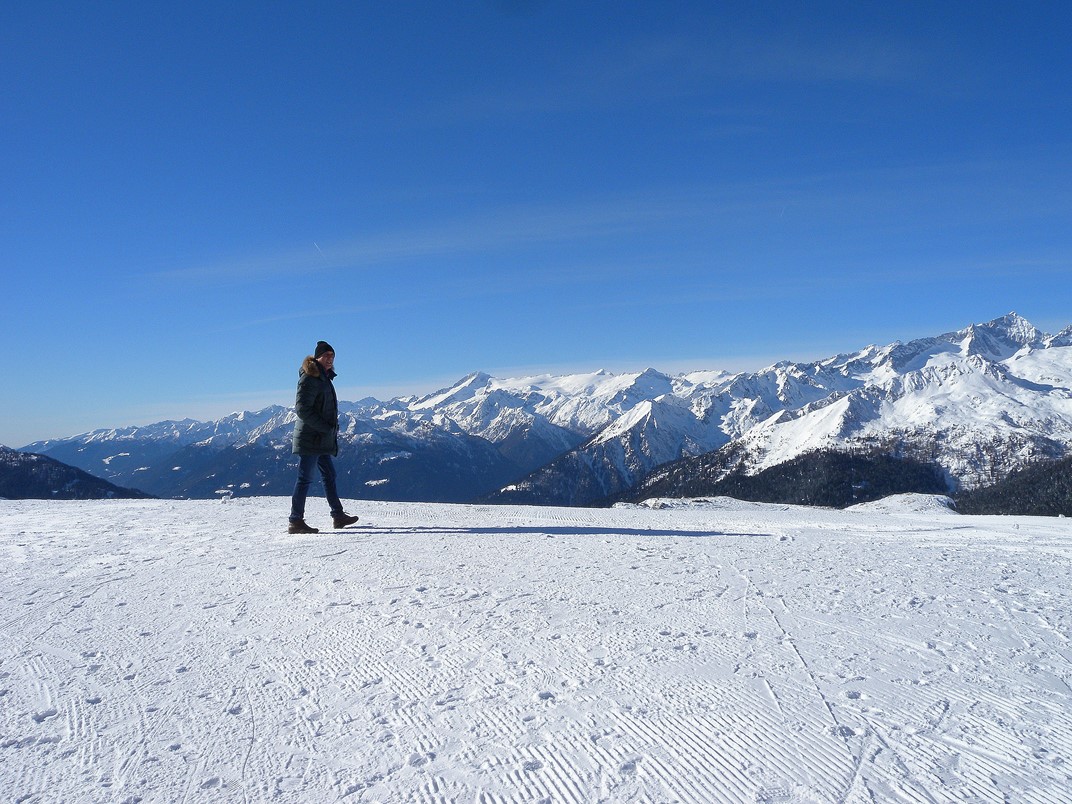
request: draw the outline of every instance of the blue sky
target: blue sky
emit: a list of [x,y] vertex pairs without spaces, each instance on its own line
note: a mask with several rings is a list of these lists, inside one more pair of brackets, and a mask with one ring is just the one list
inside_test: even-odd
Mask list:
[[94,429],[292,403],[297,366],[319,338],[335,345],[342,398],[432,391],[476,369],[501,376],[591,370],[755,369],[779,359],[807,359],[951,330],[1016,311],[1050,333],[1072,323],[1072,14],[1067,3],[545,2],[537,0],[472,0],[468,2],[9,3],[0,14],[0,217],[4,273],[2,443],[13,446]]

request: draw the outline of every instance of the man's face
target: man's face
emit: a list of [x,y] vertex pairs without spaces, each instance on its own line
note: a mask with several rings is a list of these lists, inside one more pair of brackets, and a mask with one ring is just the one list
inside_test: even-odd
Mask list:
[[335,353],[332,351],[326,351],[316,361],[326,370],[332,370],[335,357]]

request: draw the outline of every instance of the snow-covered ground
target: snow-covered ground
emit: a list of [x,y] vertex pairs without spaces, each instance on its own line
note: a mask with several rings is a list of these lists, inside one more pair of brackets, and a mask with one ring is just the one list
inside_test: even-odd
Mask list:
[[[911,498],[843,512],[715,501],[600,510],[353,503],[363,522],[349,531],[297,537],[284,534],[288,499],[261,498],[225,501],[0,502],[0,790],[12,801],[288,801],[497,802],[686,801],[707,802],[1068,802],[1072,793],[1072,529],[1064,519],[960,517],[928,499]],[[312,498],[310,523],[325,525],[326,505]]]

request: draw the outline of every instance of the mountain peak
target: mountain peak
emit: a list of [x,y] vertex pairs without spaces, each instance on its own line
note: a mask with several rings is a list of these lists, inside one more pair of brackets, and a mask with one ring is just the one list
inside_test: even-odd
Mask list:
[[1038,344],[1046,336],[1027,320],[1015,312],[1010,313],[986,323],[982,327],[993,331],[1002,333],[1011,340],[1024,346],[1030,346]]
[[1051,347],[1072,346],[1072,325],[1065,328],[1055,335],[1046,339],[1046,346]]
[[449,388],[441,389],[427,396],[418,399],[409,405],[410,410],[417,411],[436,408],[445,404],[464,401],[473,398],[480,391],[486,388],[489,382],[493,379],[490,375],[480,371],[470,373]]
[[973,324],[961,331],[947,335],[945,339],[960,345],[962,353],[966,356],[979,356],[995,362],[1007,359],[1025,347],[1043,347],[1046,336],[1025,319],[1013,312],[983,324]]

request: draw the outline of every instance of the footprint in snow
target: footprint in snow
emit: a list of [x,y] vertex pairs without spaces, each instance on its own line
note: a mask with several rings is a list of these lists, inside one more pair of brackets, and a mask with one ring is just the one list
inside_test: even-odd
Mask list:
[[411,754],[408,765],[415,768],[424,766],[429,762],[435,760],[436,756],[435,752],[429,752],[425,754]]

